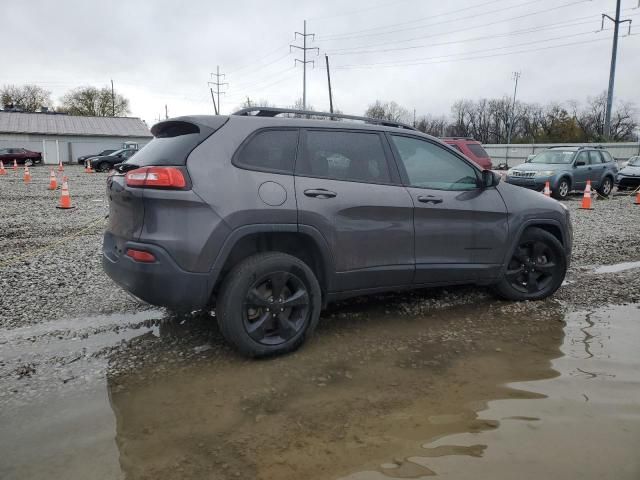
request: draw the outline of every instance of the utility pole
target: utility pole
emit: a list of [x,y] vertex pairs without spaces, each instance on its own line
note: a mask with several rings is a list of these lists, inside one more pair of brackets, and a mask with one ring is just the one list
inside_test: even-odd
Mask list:
[[505,162],[508,166],[509,152],[509,146],[511,142],[511,138],[515,116],[515,108],[517,92],[518,83],[521,73],[519,72],[513,72],[513,78],[515,83],[514,90],[511,112],[509,123],[507,131],[507,144],[506,151]]
[[302,47],[295,45],[290,45],[290,49],[295,48],[303,51],[303,60],[295,59],[294,61],[294,65],[300,62],[303,67],[303,110],[306,110],[306,67],[307,63],[311,63],[315,66],[314,60],[307,61],[307,50],[316,50],[317,55],[319,55],[319,49],[316,47],[307,47],[307,37],[312,37],[312,40],[315,40],[315,34],[307,34],[306,27],[306,19],[303,26],[303,33],[295,31],[294,38],[296,38],[299,34],[303,40],[303,45]]
[[415,129],[416,125],[416,110],[414,107],[413,112],[413,125],[412,125]]
[[216,111],[216,115],[220,114],[221,111],[220,94],[224,94],[227,92],[221,92],[219,87],[230,85],[226,82],[221,82],[220,79],[225,77],[225,74],[220,74],[219,64],[216,68],[216,73],[212,73],[210,74],[212,78],[215,76],[217,80],[208,82],[210,85],[214,85],[216,87],[217,105],[214,100],[214,108]]
[[168,108],[166,103],[165,106],[165,119],[166,119],[170,118],[168,116]]
[[218,109],[215,98],[213,90],[214,89],[210,87],[210,89],[212,101],[214,107],[214,111],[215,115],[217,115],[219,114]]
[[325,53],[326,67],[327,72],[328,88],[329,97],[330,109],[330,113],[333,113],[333,106],[332,91],[331,84],[330,71],[328,55],[326,54]]
[[115,117],[115,103],[114,86],[112,78],[111,80],[111,88],[112,106],[112,116]]
[[611,119],[616,66],[618,41],[619,25],[628,21],[630,34],[632,20],[630,19],[620,20],[621,0],[616,0],[616,8],[615,19],[606,14],[602,14],[602,19],[601,30],[603,29],[605,17],[614,23],[613,45],[612,49],[607,99],[605,119],[604,130],[604,137],[609,140],[611,133]]

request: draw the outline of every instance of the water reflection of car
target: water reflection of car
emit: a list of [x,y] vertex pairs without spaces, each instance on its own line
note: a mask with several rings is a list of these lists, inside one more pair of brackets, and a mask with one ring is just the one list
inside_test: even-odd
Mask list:
[[77,163],[81,165],[84,165],[86,160],[91,159],[95,157],[104,156],[108,155],[117,150],[115,149],[106,149],[96,154],[84,155],[77,158]]
[[607,196],[611,193],[618,170],[617,164],[609,153],[600,146],[566,146],[564,147],[553,147],[543,151],[524,163],[509,170],[506,179],[508,183],[539,191],[543,190],[546,182],[549,182],[552,194],[556,199],[565,199],[572,190],[583,190],[590,179],[592,185],[602,196]]
[[120,149],[106,155],[90,158],[92,166],[96,171],[107,172],[113,168],[117,164],[124,162],[133,156],[139,150],[133,149]]
[[42,163],[42,156],[41,152],[32,151],[22,148],[4,148],[0,150],[0,159],[6,164],[12,163],[14,158],[18,164],[23,164],[29,166]]
[[616,184],[619,190],[634,189],[640,187],[640,156],[634,156],[629,159],[625,167],[620,170],[616,177]]

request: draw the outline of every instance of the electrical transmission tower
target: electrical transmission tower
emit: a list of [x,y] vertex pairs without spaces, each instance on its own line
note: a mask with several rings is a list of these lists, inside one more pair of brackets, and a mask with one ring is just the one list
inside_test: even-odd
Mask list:
[[221,92],[220,89],[221,87],[230,85],[226,82],[221,82],[220,80],[225,77],[225,74],[220,74],[219,64],[216,68],[216,73],[210,73],[212,79],[215,75],[215,81],[209,81],[208,84],[214,86],[217,99],[217,105],[214,96],[214,92],[212,87],[211,90],[212,98],[214,105],[214,110],[216,115],[219,115],[221,111],[220,95],[227,92]]
[[603,29],[605,17],[614,23],[613,45],[612,50],[609,81],[604,130],[604,135],[606,139],[610,139],[611,129],[611,118],[616,65],[619,27],[621,23],[629,22],[629,33],[630,35],[632,19],[620,20],[621,0],[617,0],[615,18],[613,18],[606,14],[602,14],[602,19],[601,30]]
[[312,40],[315,40],[315,34],[308,34],[306,30],[306,21],[305,19],[303,29],[303,33],[295,32],[294,38],[297,38],[298,35],[302,37],[303,41],[303,45],[302,47],[295,45],[290,45],[290,52],[292,48],[302,50],[303,56],[303,60],[295,59],[294,64],[301,63],[303,67],[303,110],[306,110],[306,67],[307,63],[311,63],[315,66],[314,60],[307,61],[307,50],[316,50],[316,54],[319,55],[319,49],[316,47],[307,47],[307,37],[312,37]]

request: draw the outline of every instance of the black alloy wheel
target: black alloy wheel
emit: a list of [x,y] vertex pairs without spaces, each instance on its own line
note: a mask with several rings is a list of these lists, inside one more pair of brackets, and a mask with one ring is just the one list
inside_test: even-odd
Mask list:
[[281,271],[267,274],[253,283],[246,294],[243,322],[246,331],[253,340],[264,345],[276,345],[284,343],[294,337],[302,330],[309,315],[310,305],[310,298],[304,283],[295,275],[288,272]]

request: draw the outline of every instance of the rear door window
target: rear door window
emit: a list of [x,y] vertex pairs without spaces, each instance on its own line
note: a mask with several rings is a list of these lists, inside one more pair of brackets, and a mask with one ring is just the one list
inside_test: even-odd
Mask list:
[[480,158],[485,158],[489,157],[489,156],[482,146],[478,144],[474,143],[468,143],[467,146],[472,153],[476,156]]
[[306,130],[304,152],[296,167],[296,175],[325,178],[366,183],[391,183],[391,178],[381,135],[377,133],[362,132],[330,131]]
[[292,174],[295,161],[298,142],[298,129],[270,129],[260,131],[249,138],[241,147],[236,156],[234,163],[238,166],[253,170]]
[[597,151],[589,151],[589,161],[590,165],[599,165],[603,163],[602,158],[599,152]]

